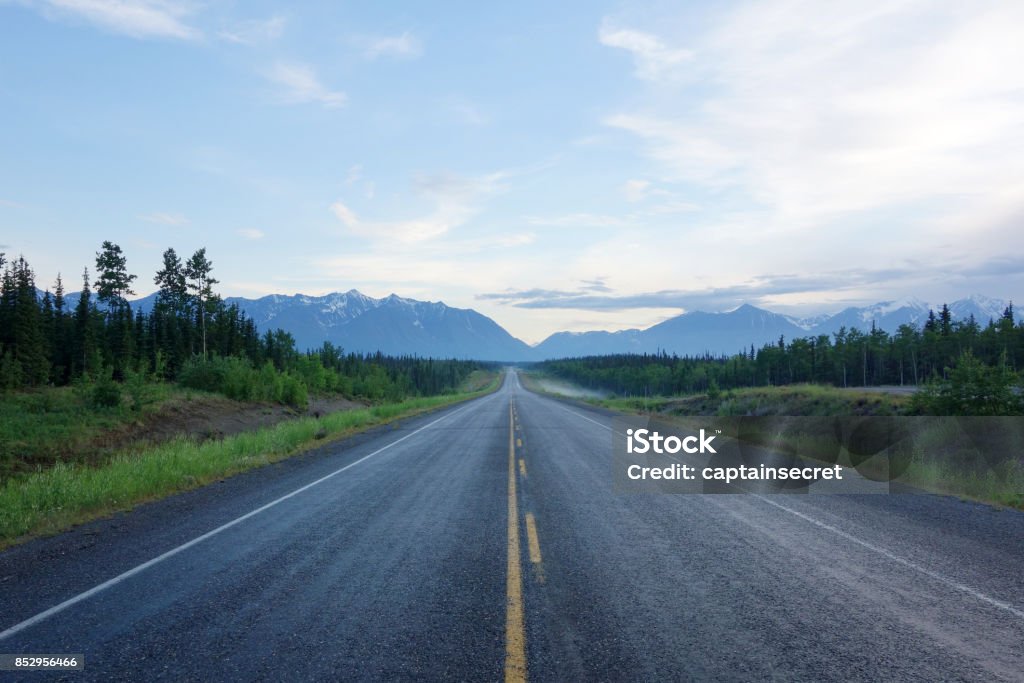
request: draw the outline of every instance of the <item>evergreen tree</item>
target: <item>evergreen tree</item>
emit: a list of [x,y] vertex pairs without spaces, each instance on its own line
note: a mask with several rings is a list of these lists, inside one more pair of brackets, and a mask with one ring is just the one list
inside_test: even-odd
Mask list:
[[185,273],[188,289],[192,295],[200,328],[202,344],[202,354],[205,359],[207,355],[207,321],[210,311],[210,305],[214,298],[211,286],[219,282],[211,277],[213,266],[212,262],[206,258],[206,248],[201,248],[195,252],[185,265]]
[[135,275],[128,273],[126,260],[120,246],[105,240],[102,244],[102,250],[96,254],[97,279],[94,284],[98,302],[106,306],[106,359],[114,369],[115,374],[119,379],[134,363],[134,341],[132,335],[132,321],[130,309],[126,297],[135,293],[131,288],[131,283],[136,279]]
[[32,386],[45,383],[49,375],[49,360],[43,328],[42,312],[38,301],[33,272],[24,258],[20,257],[13,265],[12,270],[16,290],[12,320],[12,340],[11,347],[14,359],[20,364],[22,372],[22,382],[26,385]]
[[159,302],[176,315],[185,315],[188,305],[188,290],[185,267],[173,248],[168,248],[163,254],[163,267],[155,274],[154,283],[159,287],[158,296]]
[[54,382],[59,385],[67,383],[71,363],[70,348],[69,317],[67,313],[63,282],[59,273],[55,282],[53,303],[54,313],[53,326],[49,333],[50,356],[52,367],[51,375]]
[[73,324],[72,365],[75,371],[75,375],[85,374],[99,370],[93,361],[96,350],[96,336],[94,326],[94,308],[91,301],[91,294],[88,267],[83,270],[83,287],[75,310]]
[[99,302],[108,306],[111,310],[123,306],[126,302],[126,297],[135,293],[131,288],[131,284],[137,277],[127,272],[126,262],[121,247],[109,241],[103,241],[102,246],[102,251],[96,253],[97,278],[94,284]]
[[0,281],[0,348],[9,347],[13,340],[13,319],[16,295],[16,290],[13,273],[5,258],[5,254],[0,251],[0,267],[3,271]]
[[943,304],[939,317],[939,331],[941,335],[945,337],[950,335],[952,330],[952,314],[947,304]]

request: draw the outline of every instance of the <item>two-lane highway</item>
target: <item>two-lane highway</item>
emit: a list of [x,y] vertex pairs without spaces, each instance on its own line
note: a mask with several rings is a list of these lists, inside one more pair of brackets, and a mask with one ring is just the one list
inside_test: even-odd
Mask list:
[[1023,680],[1024,672],[1024,515],[935,496],[803,496],[616,494],[612,486],[610,415],[526,392],[513,372],[496,394],[322,448],[313,453],[0,553],[0,653],[85,653],[86,669],[65,674],[69,680],[517,680]]

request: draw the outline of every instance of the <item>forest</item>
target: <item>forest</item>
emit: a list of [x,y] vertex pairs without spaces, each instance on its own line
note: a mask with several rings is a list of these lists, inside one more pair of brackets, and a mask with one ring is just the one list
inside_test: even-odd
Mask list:
[[730,356],[681,357],[664,353],[573,358],[540,362],[537,369],[588,388],[604,390],[620,396],[674,396],[699,393],[715,394],[728,389],[808,383],[844,387],[865,387],[886,385],[919,386],[914,403],[916,411],[931,414],[1022,414],[1020,369],[1024,366],[1024,324],[1016,324],[1011,303],[999,318],[988,321],[983,325],[974,319],[954,320],[946,304],[937,312],[931,311],[922,326],[903,324],[892,334],[873,326],[869,331],[843,328],[831,335],[784,340]]
[[106,240],[96,254],[94,272],[85,267],[78,296],[69,298],[60,275],[51,289],[39,292],[33,270],[23,256],[10,260],[0,252],[0,393],[43,386],[79,386],[95,405],[117,406],[126,388],[131,396],[147,381],[170,381],[188,387],[218,392],[239,400],[266,400],[304,407],[310,394],[331,393],[376,401],[453,392],[480,365],[476,362],[348,353],[329,343],[312,352],[299,351],[291,335],[280,329],[261,331],[236,305],[227,305],[216,292],[213,264],[202,247],[185,260],[169,248],[153,281],[159,290],[152,311],[134,310],[127,297],[133,296],[137,275],[131,274],[121,247]]

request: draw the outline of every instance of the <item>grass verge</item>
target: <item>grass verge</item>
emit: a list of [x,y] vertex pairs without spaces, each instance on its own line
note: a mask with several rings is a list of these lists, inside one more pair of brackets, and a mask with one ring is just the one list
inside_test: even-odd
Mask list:
[[200,392],[182,390],[172,385],[154,383],[146,386],[146,401],[139,411],[132,410],[127,404],[114,408],[93,408],[74,387],[49,387],[0,395],[0,481],[63,460],[91,461],[94,465],[103,451],[97,444],[104,434],[147,416],[165,402]]
[[625,412],[649,412],[693,416],[861,416],[888,416],[905,414],[909,406],[909,396],[867,391],[850,390],[811,384],[798,384],[775,387],[761,387],[727,390],[713,396],[706,394],[677,397],[635,397],[592,399],[588,401],[596,405]]
[[185,438],[176,439],[154,447],[120,453],[100,467],[63,463],[6,483],[0,490],[0,549],[36,536],[56,533],[76,524],[131,508],[137,504],[202,486],[216,480],[292,456],[330,439],[338,439],[368,428],[482,396],[495,390],[499,383],[496,377],[489,386],[475,392],[411,399],[396,403],[333,413],[317,418],[300,418],[280,423],[274,426],[201,443]]

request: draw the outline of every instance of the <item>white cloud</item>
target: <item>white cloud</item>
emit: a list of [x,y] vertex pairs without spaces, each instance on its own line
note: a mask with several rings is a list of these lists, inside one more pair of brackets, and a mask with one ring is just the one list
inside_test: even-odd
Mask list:
[[618,216],[581,212],[549,216],[539,216],[533,215],[525,216],[524,220],[531,225],[574,228],[617,227],[623,227],[629,225],[630,221]]
[[[636,179],[630,179],[623,184],[622,191],[627,202],[635,204],[643,202],[647,203],[646,207],[637,213],[641,216],[656,216],[669,214],[686,213],[694,211],[699,208],[696,204],[676,198],[671,191],[654,185],[651,181]],[[647,200],[658,199],[659,203],[653,204]]]
[[236,234],[245,239],[254,241],[263,239],[265,235],[264,231],[257,229],[245,228],[236,230]]
[[190,222],[188,218],[178,213],[156,212],[138,216],[141,220],[152,223],[171,226],[179,226],[188,224]]
[[688,213],[700,210],[700,206],[691,202],[676,200],[668,200],[650,207],[646,212],[651,215],[659,215]]
[[340,201],[337,201],[330,206],[331,211],[340,222],[348,228],[355,229],[359,227],[360,223],[354,212],[350,208]]
[[495,239],[495,243],[499,246],[509,248],[530,245],[536,241],[536,235],[533,233],[513,233],[499,236]]
[[287,23],[286,17],[282,15],[276,15],[264,20],[247,20],[236,25],[231,28],[219,32],[217,36],[228,42],[244,45],[255,45],[274,41],[278,39],[283,33]]
[[660,39],[652,34],[626,28],[617,27],[606,20],[599,29],[599,41],[606,46],[624,49],[633,54],[637,77],[655,81],[669,74],[680,65],[691,60],[695,54],[689,50],[669,47]]
[[335,216],[348,230],[364,237],[381,240],[394,239],[404,243],[414,243],[426,241],[443,235],[464,222],[470,215],[468,208],[459,204],[440,205],[431,213],[425,216],[411,219],[394,221],[378,221],[368,222],[360,220],[352,210],[341,201],[337,201],[329,207]]
[[[831,225],[848,237],[851,219],[873,220],[872,229],[898,231],[926,248],[931,242],[932,217],[956,212],[962,219],[955,230],[961,238],[983,231],[994,198],[1019,210],[1024,204],[1024,109],[1024,69],[1024,45],[1017,28],[1024,24],[1024,4],[996,2],[945,5],[907,0],[880,3],[773,0],[740,6],[704,36],[676,35],[675,40],[695,45],[692,81],[682,82],[657,68],[638,68],[638,76],[656,81],[647,104],[628,107],[606,118],[605,124],[637,136],[643,143],[642,151],[672,180],[742,197],[759,208],[758,229],[829,231]],[[637,55],[659,52],[654,44],[621,36],[602,28],[602,42],[622,48],[631,43]],[[879,225],[879,214],[896,214],[896,224]]]
[[344,92],[331,90],[321,83],[313,69],[307,65],[292,63],[279,62],[264,74],[269,80],[282,87],[281,98],[283,102],[291,104],[310,103],[319,103],[328,108],[339,108],[344,106],[348,100]]
[[331,213],[350,231],[370,239],[381,240],[396,240],[403,243],[421,243],[438,238],[465,224],[478,213],[480,203],[487,197],[501,190],[501,181],[506,175],[500,172],[478,177],[465,177],[452,174],[423,175],[416,178],[414,184],[418,194],[433,204],[433,210],[426,215],[409,219],[382,221],[365,221],[357,217],[354,211],[341,201],[337,201],[330,206]]
[[745,158],[741,150],[735,149],[728,139],[719,139],[693,122],[674,118],[637,114],[616,114],[604,120],[607,125],[625,130],[648,141],[647,153],[653,158],[666,164],[682,179],[710,184],[738,165]]
[[383,36],[359,39],[359,42],[363,43],[363,56],[371,60],[383,57],[398,59],[415,59],[422,55],[422,43],[408,31],[396,36]]
[[511,277],[515,269],[515,265],[507,261],[468,260],[437,255],[417,255],[402,251],[397,252],[389,247],[360,253],[318,257],[313,260],[311,271],[319,277],[326,280],[360,283],[360,287],[379,287],[385,291],[398,291],[408,296],[417,290],[429,293],[430,299],[438,296],[437,283],[444,283],[446,288],[464,288],[470,291],[486,289],[498,273]]
[[193,40],[201,37],[201,32],[184,21],[191,13],[191,7],[186,3],[169,0],[41,0],[27,3],[49,18],[78,17],[107,30],[137,38],[170,38],[184,40]]
[[640,202],[647,198],[650,188],[651,182],[643,180],[632,179],[624,182],[623,191],[627,200],[632,203]]

